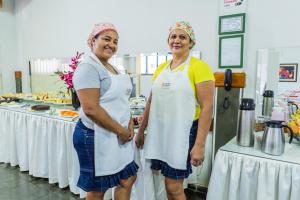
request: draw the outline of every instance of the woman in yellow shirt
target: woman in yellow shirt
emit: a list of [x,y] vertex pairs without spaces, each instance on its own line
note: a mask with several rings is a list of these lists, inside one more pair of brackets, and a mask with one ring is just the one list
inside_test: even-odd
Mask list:
[[[182,21],[177,23],[169,29],[168,44],[174,58],[160,65],[153,76],[153,84],[150,96],[145,109],[143,120],[136,139],[136,143],[139,148],[145,147],[145,159],[151,159],[152,164],[151,167],[154,170],[160,170],[165,177],[165,182],[168,199],[184,200],[183,179],[188,177],[192,173],[192,169],[191,165],[198,166],[202,163],[204,159],[205,141],[210,127],[213,107],[214,83],[214,77],[211,69],[206,63],[190,55],[190,51],[196,42],[194,32],[191,26],[188,22]],[[144,131],[147,126],[147,137],[144,144]]]

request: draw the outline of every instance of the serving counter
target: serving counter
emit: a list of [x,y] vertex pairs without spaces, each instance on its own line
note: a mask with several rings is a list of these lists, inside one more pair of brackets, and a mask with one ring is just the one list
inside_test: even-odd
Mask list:
[[7,107],[1,106],[0,109],[0,162],[9,163],[13,166],[19,165],[21,171],[29,171],[29,174],[37,177],[48,178],[50,184],[57,183],[60,188],[63,188],[69,186],[71,191],[76,194],[80,194],[81,198],[86,194],[76,186],[79,175],[79,164],[76,152],[73,147],[72,140],[73,131],[75,127],[75,122],[70,118],[63,118],[58,116],[50,115],[44,112],[33,112],[17,107]]
[[216,155],[213,167],[212,174],[209,185],[207,197],[208,200],[289,200],[300,200],[300,145],[296,143],[288,144],[287,142],[285,146],[285,153],[281,156],[274,156],[263,153],[258,149],[251,147],[242,147],[237,145],[236,138],[234,138],[224,146],[220,148]]

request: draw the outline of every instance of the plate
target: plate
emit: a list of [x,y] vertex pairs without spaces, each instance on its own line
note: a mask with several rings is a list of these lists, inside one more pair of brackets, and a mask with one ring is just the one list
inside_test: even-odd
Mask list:
[[67,110],[62,110],[60,111],[59,112],[59,116],[61,117],[74,118],[79,116],[79,113],[75,111]]

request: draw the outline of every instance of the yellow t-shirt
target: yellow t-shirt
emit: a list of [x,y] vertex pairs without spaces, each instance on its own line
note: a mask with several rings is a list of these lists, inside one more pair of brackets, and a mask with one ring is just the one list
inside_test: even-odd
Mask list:
[[[209,65],[203,61],[196,58],[195,57],[191,57],[190,64],[188,71],[188,75],[196,100],[196,89],[195,84],[196,84],[207,81],[213,81],[215,80],[214,75]],[[154,74],[153,75],[152,80],[154,81],[158,76],[165,68],[169,66],[170,62],[171,61],[168,61],[158,66]],[[200,106],[198,105],[197,104],[194,119],[195,120],[199,118],[200,110]],[[185,66],[185,64],[184,64],[173,70],[175,71],[179,70],[183,71]]]

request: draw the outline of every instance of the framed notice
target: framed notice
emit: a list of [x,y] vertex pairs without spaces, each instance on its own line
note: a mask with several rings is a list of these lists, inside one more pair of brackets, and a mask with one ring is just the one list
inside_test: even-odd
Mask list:
[[243,56],[244,40],[244,36],[242,35],[234,35],[232,36],[224,36],[219,38],[219,58],[218,62],[219,64],[219,68],[242,68],[243,66]]
[[219,35],[231,34],[235,34],[244,33],[245,31],[245,13],[242,13],[238,14],[221,16],[219,18]]

